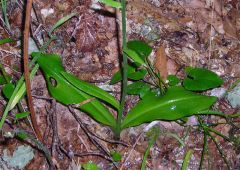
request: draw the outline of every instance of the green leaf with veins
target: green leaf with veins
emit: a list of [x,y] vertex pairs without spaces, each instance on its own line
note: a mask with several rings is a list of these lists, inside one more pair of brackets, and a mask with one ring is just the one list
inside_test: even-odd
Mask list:
[[119,102],[111,95],[105,91],[100,88],[96,86],[86,82],[79,79],[73,75],[69,73],[65,72],[61,72],[61,73],[66,80],[75,87],[80,90],[83,91],[88,94],[98,98],[104,101],[113,106],[117,109],[119,108]]
[[131,84],[130,83],[127,87],[127,93],[133,95],[140,95],[140,97],[142,97],[147,93],[149,92],[151,87],[150,86],[150,85],[140,81],[136,81],[138,82],[135,82]]
[[80,104],[90,99],[90,101],[80,106],[80,109],[84,111],[97,121],[106,125],[108,125],[114,128],[116,124],[116,122],[113,116],[106,107],[101,104],[97,99],[91,100],[93,98],[94,97],[82,91],[77,88],[72,84],[62,75],[65,71],[63,67],[59,56],[55,54],[46,54],[38,52],[32,54],[33,57],[39,56],[39,57],[37,61],[40,67],[44,73],[45,78],[47,82],[48,89],[52,97],[53,97],[58,101],[62,103],[67,105],[70,104]]
[[206,110],[216,102],[217,98],[215,97],[196,94],[192,92],[188,91],[181,87],[174,87],[169,88],[165,95],[160,97],[152,95],[148,95],[142,100],[133,108],[129,112],[125,118],[122,123],[122,129],[133,126],[136,126],[146,122],[150,122],[154,120],[162,120],[171,121],[179,119],[197,114],[201,114],[200,111]]
[[202,91],[217,87],[223,84],[223,80],[215,73],[209,70],[202,68],[197,68],[187,67],[185,70],[187,76],[183,81],[183,85],[187,90],[196,91]]
[[137,40],[132,40],[127,43],[127,47],[122,50],[129,56],[127,57],[129,57],[135,62],[140,64],[146,66],[145,61],[147,57],[151,54],[152,50],[152,48],[147,44],[141,41]]

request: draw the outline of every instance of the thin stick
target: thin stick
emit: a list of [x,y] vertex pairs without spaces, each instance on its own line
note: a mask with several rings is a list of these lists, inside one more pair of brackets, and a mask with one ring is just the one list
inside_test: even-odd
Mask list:
[[26,89],[28,104],[29,109],[32,123],[33,124],[33,128],[35,132],[37,137],[40,141],[42,140],[42,136],[37,124],[35,111],[34,111],[32,98],[31,93],[31,86],[29,76],[29,69],[28,52],[29,40],[29,36],[30,20],[31,16],[32,2],[34,0],[27,0],[26,9],[26,13],[24,31],[23,48],[24,67],[24,77],[26,85]]

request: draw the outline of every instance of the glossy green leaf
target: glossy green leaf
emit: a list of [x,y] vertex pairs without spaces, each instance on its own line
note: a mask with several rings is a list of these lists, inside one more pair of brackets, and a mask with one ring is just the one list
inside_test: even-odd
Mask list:
[[150,85],[143,82],[137,81],[139,82],[135,82],[133,83],[128,85],[127,88],[127,93],[133,95],[140,95],[140,97],[144,96],[146,93],[150,91]]
[[127,43],[127,48],[123,49],[123,50],[133,61],[143,65],[147,65],[145,63],[146,56],[147,57],[151,54],[152,50],[152,48],[147,44],[142,41],[136,40],[132,40]]
[[188,67],[184,70],[187,74],[187,78],[184,79],[183,83],[184,87],[188,90],[197,91],[201,91],[206,90],[217,87],[223,84],[223,80],[215,73],[209,70],[202,68],[196,68]]
[[[138,80],[143,79],[147,73],[148,72],[144,69],[143,69],[136,71],[136,68],[130,65],[128,65],[128,79],[135,80],[135,81]],[[123,69],[120,70],[114,74],[110,82],[110,84],[114,84],[122,80],[122,72],[121,70]]]
[[207,109],[216,102],[217,98],[216,97],[208,96],[201,95],[190,92],[181,87],[177,87],[173,86],[175,87],[170,87],[164,96],[160,97],[149,95],[149,97],[146,97],[141,101],[129,112],[125,118],[122,123],[122,129],[133,126],[136,126],[146,122],[149,122],[155,120],[165,120],[170,121],[193,115],[202,110],[206,110]]
[[10,98],[13,93],[15,86],[11,83],[7,83],[9,84],[4,85],[2,91],[4,95],[7,99],[11,99]]
[[[59,56],[55,54],[45,54],[41,53],[37,52],[39,53],[33,53],[32,56],[39,56],[38,60],[37,61],[41,69],[43,70],[46,81],[47,81],[48,89],[51,95],[58,101],[64,104],[79,104],[89,99],[92,99],[93,97],[78,89],[70,83],[67,79],[63,77],[61,73],[65,71],[63,67]],[[97,99],[95,99],[88,102],[84,104],[85,105],[80,106],[80,109],[86,112],[93,118],[97,121],[110,126],[115,127],[116,122],[113,116],[106,107],[101,104]]]
[[94,162],[90,161],[84,164],[83,165],[83,169],[86,170],[100,170],[96,164]]
[[174,86],[178,84],[180,81],[178,77],[174,75],[170,75],[167,77],[168,83],[170,86]]
[[128,78],[132,80],[136,80],[134,81],[138,80],[143,79],[147,73],[148,72],[144,69],[140,69],[142,70],[139,70],[128,75]]
[[20,112],[22,113],[17,113],[15,116],[16,119],[21,119],[26,118],[29,114],[30,116],[30,112]]
[[144,59],[142,58],[141,57],[137,52],[128,48],[124,48],[123,50],[125,54],[126,53],[128,57],[130,57],[133,61],[138,63],[142,65],[146,65]]
[[99,2],[100,2],[111,7],[117,8],[121,8],[121,3],[117,1],[111,0],[99,0]]
[[79,79],[73,75],[66,72],[61,72],[61,73],[66,80],[75,87],[80,90],[90,95],[98,98],[104,101],[113,106],[117,109],[119,108],[119,102],[111,95],[105,91],[100,88],[96,86],[86,82]]
[[7,82],[5,78],[3,77],[5,76],[0,76],[0,85],[6,84]]

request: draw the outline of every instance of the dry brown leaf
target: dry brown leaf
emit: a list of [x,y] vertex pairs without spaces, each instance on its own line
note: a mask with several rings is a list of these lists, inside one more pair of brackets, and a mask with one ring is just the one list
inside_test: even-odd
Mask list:
[[165,48],[164,45],[161,45],[158,49],[156,53],[156,56],[154,65],[156,69],[160,74],[162,79],[166,80],[164,79],[166,79],[168,74],[167,65],[167,56],[165,52]]
[[232,38],[237,39],[238,39],[237,34],[236,19],[238,15],[238,11],[234,10],[232,10],[229,14],[228,16],[224,17],[223,23],[224,29],[226,33],[226,35]]

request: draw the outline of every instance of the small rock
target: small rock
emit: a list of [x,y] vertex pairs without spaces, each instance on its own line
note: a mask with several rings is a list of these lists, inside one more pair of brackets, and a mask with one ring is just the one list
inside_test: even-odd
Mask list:
[[41,13],[43,16],[45,18],[50,15],[54,13],[54,9],[52,8],[48,8],[50,9],[41,9]]
[[235,108],[240,107],[240,84],[239,84],[231,90],[227,95],[226,97],[232,107]]
[[219,88],[214,88],[212,91],[211,89],[210,96],[214,96],[218,98],[220,98],[224,97],[225,93],[226,93],[226,89],[221,87]]

